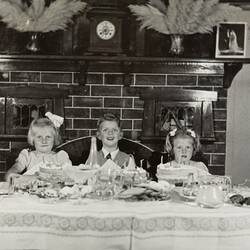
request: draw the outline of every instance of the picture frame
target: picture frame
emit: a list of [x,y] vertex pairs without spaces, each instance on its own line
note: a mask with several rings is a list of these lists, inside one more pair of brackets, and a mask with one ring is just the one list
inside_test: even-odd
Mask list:
[[242,58],[246,57],[247,29],[247,23],[245,22],[222,22],[224,23],[220,23],[217,25],[216,34],[216,44],[215,57],[218,58]]

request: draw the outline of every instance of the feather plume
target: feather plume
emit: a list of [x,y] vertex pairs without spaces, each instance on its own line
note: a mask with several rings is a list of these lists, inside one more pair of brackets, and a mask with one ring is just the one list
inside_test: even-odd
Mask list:
[[39,32],[47,32],[59,30],[65,30],[70,22],[72,22],[71,18],[75,15],[82,11],[86,8],[86,3],[79,0],[57,0],[53,2],[47,7],[45,5],[45,0],[32,0],[31,4],[29,7],[24,3],[20,0],[0,0],[0,16],[2,21],[6,23],[9,28],[12,28],[22,32],[30,31]]
[[148,4],[144,5],[130,5],[128,6],[130,10],[137,18],[137,20],[141,22],[141,28],[153,29],[161,33],[168,34],[184,34],[205,33],[209,33],[213,31],[213,27],[217,25],[220,22],[229,21],[238,16],[242,9],[228,4],[219,3],[219,0],[169,0],[168,6],[161,0],[150,0]]
[[164,33],[167,28],[164,22],[164,14],[161,12],[156,8],[148,4],[148,5],[145,6],[141,5],[132,5],[134,6],[129,5],[130,9],[133,13],[142,13],[142,15],[139,15],[137,16],[137,20],[141,22],[141,29],[143,29],[145,28],[157,30],[159,32]]
[[160,12],[165,13],[166,13],[167,9],[166,5],[160,0],[150,0],[149,3],[151,5],[159,10]]

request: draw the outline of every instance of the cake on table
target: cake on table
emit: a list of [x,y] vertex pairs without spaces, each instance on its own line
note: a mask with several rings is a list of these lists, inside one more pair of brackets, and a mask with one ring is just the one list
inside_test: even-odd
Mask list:
[[55,175],[63,173],[62,172],[62,165],[50,163],[43,163],[45,164],[40,165],[39,171],[42,173],[51,174],[55,174]]
[[158,180],[165,180],[171,183],[175,184],[180,183],[180,184],[188,180],[188,179],[191,173],[192,174],[194,179],[197,180],[199,175],[199,173],[201,170],[197,168],[190,165],[179,164],[178,166],[171,166],[170,163],[165,163],[167,164],[159,164],[157,167],[157,176]]
[[39,172],[38,175],[43,179],[48,180],[54,182],[64,182],[65,180],[65,176],[63,170],[63,166],[59,164],[49,163],[48,162],[46,163],[40,164],[39,168]]

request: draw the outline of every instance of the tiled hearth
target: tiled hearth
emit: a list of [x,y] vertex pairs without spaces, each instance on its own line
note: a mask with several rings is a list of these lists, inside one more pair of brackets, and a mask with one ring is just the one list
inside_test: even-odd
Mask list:
[[[227,89],[223,88],[223,74],[208,74],[210,75],[196,73],[188,74],[177,74],[165,72],[149,73],[135,73],[131,74],[131,87],[125,87],[123,86],[121,73],[92,72],[88,74],[87,80],[87,84],[84,86],[78,84],[78,73],[74,72],[34,71],[7,71],[0,73],[1,86],[12,86],[19,85],[36,86],[51,87],[66,88],[70,89],[70,95],[65,101],[66,133],[66,139],[72,139],[78,137],[91,135],[96,133],[96,124],[98,117],[105,112],[113,112],[117,114],[121,117],[125,137],[139,140],[142,133],[143,102],[139,97],[139,93],[144,88],[155,87],[153,88],[162,87],[166,88],[171,87],[199,90],[210,90],[218,92],[218,101],[214,103],[214,124],[216,141],[208,144],[203,144],[203,151],[208,161],[210,170],[214,173],[223,174],[225,169],[226,118]],[[6,158],[11,152],[12,148],[21,149],[26,146],[26,142],[4,141],[0,141],[0,173],[2,178],[7,169]]]

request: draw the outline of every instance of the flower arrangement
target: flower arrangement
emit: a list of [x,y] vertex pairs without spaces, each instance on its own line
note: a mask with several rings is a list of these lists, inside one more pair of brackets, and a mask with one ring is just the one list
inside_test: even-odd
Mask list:
[[213,31],[213,27],[217,25],[220,22],[232,19],[241,12],[241,8],[224,3],[219,3],[219,0],[169,0],[169,4],[167,5],[161,0],[150,0],[148,4],[144,5],[130,5],[128,6],[132,13],[137,16],[137,20],[141,21],[141,29],[145,28],[152,29],[164,34],[184,34],[205,33],[209,33]]
[[47,32],[59,30],[65,30],[68,24],[68,23],[72,22],[71,18],[76,14],[84,10],[86,3],[79,0],[60,0],[52,1],[49,6],[46,6],[45,0],[31,0],[29,5],[22,0],[0,0],[0,13],[1,21],[5,22],[7,26],[21,32]]

